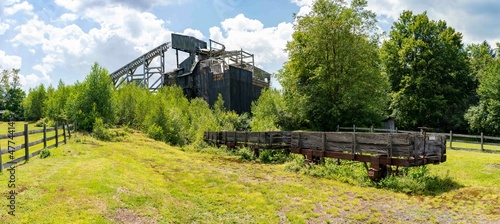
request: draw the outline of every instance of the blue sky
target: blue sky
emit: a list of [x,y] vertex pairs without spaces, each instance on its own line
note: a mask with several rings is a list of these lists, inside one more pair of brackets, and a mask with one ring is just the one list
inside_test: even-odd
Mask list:
[[[192,35],[204,40],[212,39],[224,43],[228,49],[242,49],[255,54],[256,65],[275,73],[287,59],[284,49],[293,32],[293,13],[304,14],[309,12],[313,0],[113,0],[1,0],[0,5],[0,65],[2,69],[21,68],[21,82],[25,90],[40,84],[56,86],[60,79],[69,84],[85,78],[94,62],[98,62],[112,72],[147,51],[169,40],[172,32]],[[426,10],[432,20],[446,20],[448,24],[463,34],[465,43],[475,43],[487,40],[492,45],[500,40],[500,1],[488,0],[469,1],[463,0],[453,1],[409,0],[405,1],[391,0],[368,0],[368,8],[378,14],[380,31],[389,31],[392,23],[403,10],[411,10],[418,14]],[[167,56],[167,70],[174,69],[173,50]]]

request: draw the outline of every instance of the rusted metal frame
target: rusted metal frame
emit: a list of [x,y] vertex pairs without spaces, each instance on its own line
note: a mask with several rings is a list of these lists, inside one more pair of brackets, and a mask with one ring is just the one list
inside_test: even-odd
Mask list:
[[307,149],[301,148],[291,147],[290,150],[293,153],[298,154],[318,156],[322,156],[323,154],[328,158],[335,158],[345,160],[350,160],[362,162],[373,162],[372,158],[378,158],[378,164],[386,165],[390,164],[398,166],[403,166],[407,167],[412,166],[419,164],[423,165],[425,163],[425,159],[419,159],[417,163],[417,160],[410,160],[399,158],[385,158],[385,156],[381,156],[363,155],[355,154],[353,155],[349,153],[330,151],[326,151],[324,152],[320,150]]

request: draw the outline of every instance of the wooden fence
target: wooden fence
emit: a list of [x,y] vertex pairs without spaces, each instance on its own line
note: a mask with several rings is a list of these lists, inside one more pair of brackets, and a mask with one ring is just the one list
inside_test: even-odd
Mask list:
[[[447,140],[450,144],[450,148],[453,148],[453,142],[480,144],[480,150],[485,151],[484,145],[494,145],[498,146],[500,141],[500,137],[484,136],[483,132],[479,135],[454,134],[451,130],[449,133],[445,133],[425,132],[431,134],[437,134],[446,136]],[[361,127],[357,127],[354,125],[351,127],[343,127],[337,126],[337,132],[341,131],[366,132],[378,132],[401,133],[418,133],[418,131],[407,131],[395,129],[381,129],[370,127],[371,128]],[[474,139],[477,141],[470,141],[470,139]],[[487,140],[491,140],[488,143]],[[497,141],[495,142],[490,142],[492,141]]]
[[[38,155],[41,151],[44,148],[48,149],[58,147],[60,143],[67,144],[67,137],[70,138],[71,134],[70,128],[76,126],[71,124],[66,123],[60,126],[56,121],[55,127],[47,128],[45,124],[43,125],[43,129],[35,130],[29,130],[28,123],[24,124],[24,131],[0,135],[0,140],[5,139],[9,139],[9,141],[9,142],[13,142],[10,139],[15,137],[23,136],[23,144],[15,144],[17,145],[4,149],[0,149],[0,171],[3,171],[4,168],[9,167],[23,161],[27,161],[31,158]],[[19,157],[4,163],[2,160],[2,155],[7,154],[12,154],[9,152],[16,152],[23,149],[25,150],[24,156]],[[39,133],[43,133],[43,138],[30,142],[30,135],[38,134]],[[30,147],[32,147],[39,144],[43,144],[43,148],[35,152],[30,152]],[[47,145],[47,143],[52,140],[55,140],[55,143],[51,145]],[[47,134],[53,133],[55,134],[53,136],[47,137]]]

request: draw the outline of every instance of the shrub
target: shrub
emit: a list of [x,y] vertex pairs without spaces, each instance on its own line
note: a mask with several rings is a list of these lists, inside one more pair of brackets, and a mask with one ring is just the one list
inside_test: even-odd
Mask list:
[[148,137],[149,137],[158,141],[163,141],[164,137],[163,135],[163,131],[162,127],[161,127],[155,123],[154,123],[147,129],[147,133]]
[[101,118],[96,118],[94,123],[93,132],[92,131],[93,136],[100,140],[107,141],[111,141],[112,137],[112,136],[109,130],[104,126],[103,121]]
[[285,149],[267,149],[263,150],[260,150],[260,156],[259,158],[262,163],[283,163],[289,160],[290,160],[290,151]]
[[35,127],[43,127],[43,124],[47,124],[48,120],[47,118],[42,118],[35,123]]
[[45,158],[49,157],[51,155],[50,151],[46,148],[43,148],[40,152],[40,158],[44,159]]
[[2,115],[2,121],[6,122],[10,121],[10,117],[12,113],[13,112],[8,111],[10,110],[5,110],[3,114]]

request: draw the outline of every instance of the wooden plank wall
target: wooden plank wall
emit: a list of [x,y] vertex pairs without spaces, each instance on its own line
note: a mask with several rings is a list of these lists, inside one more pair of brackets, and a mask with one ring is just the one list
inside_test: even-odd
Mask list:
[[274,148],[278,147],[320,150],[342,152],[356,154],[382,155],[390,157],[419,158],[433,156],[440,156],[445,153],[446,145],[446,136],[436,135],[424,135],[417,133],[366,133],[344,132],[205,132],[205,141],[217,144],[223,144],[232,143],[244,145],[257,145],[262,148]]

